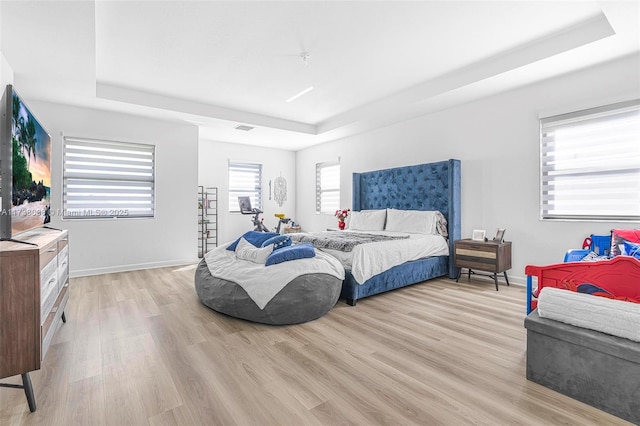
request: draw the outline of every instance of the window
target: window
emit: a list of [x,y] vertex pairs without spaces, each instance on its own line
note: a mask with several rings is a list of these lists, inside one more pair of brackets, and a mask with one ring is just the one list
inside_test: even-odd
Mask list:
[[234,162],[229,162],[229,212],[239,213],[240,209],[238,201],[238,196],[249,196],[251,200],[251,204],[252,208],[262,209],[262,165],[258,164]]
[[640,221],[640,100],[635,100],[547,118],[540,119],[541,139],[541,215],[543,219],[599,220],[616,221]]
[[155,146],[148,145],[78,138],[64,137],[63,142],[63,218],[95,218],[154,217],[154,186]]
[[337,162],[332,162],[328,163],[320,163],[316,164],[316,213],[323,213],[334,214],[339,209],[340,197],[340,164]]

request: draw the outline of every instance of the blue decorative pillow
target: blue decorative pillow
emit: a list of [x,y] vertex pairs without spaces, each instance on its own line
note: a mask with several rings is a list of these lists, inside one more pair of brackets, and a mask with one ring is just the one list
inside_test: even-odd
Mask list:
[[268,257],[264,265],[266,266],[272,265],[292,260],[315,257],[315,251],[313,245],[310,243],[301,243],[282,248],[278,250],[274,250]]
[[262,243],[261,247],[265,247],[271,244],[273,245],[273,251],[286,247],[291,246],[292,242],[290,237],[285,235],[278,235],[273,237],[272,237]]
[[635,258],[640,260],[640,244],[637,244],[626,241],[624,241],[624,250],[626,255],[631,256]]
[[235,251],[237,245],[241,238],[243,238],[256,247],[259,248],[261,247],[263,242],[275,236],[279,235],[278,233],[268,232],[248,231],[240,237],[233,243],[227,247],[227,250]]

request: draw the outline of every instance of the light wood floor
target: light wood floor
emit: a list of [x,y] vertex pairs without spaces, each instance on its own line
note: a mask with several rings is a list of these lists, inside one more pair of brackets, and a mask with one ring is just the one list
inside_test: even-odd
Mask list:
[[[338,425],[415,424],[426,425],[505,424],[620,425],[629,423],[525,380],[525,289],[517,286],[494,288],[493,281],[481,278],[457,284],[447,279],[436,280],[359,301],[355,308],[340,301],[325,317],[302,325],[276,327],[253,324],[218,314],[201,305],[194,291],[193,271],[168,268],[71,279],[71,296],[66,311],[67,323],[60,327],[42,369],[31,374],[39,409],[30,414],[22,390],[0,388],[0,425],[50,424],[55,425]],[[4,380],[19,384],[18,377]]]

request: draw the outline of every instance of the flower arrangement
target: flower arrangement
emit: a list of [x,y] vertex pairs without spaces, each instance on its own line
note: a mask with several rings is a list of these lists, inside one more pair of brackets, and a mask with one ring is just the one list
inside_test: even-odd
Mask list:
[[336,210],[335,215],[335,217],[337,217],[339,221],[344,222],[347,217],[348,217],[350,210],[351,209],[342,209],[340,210]]
[[350,210],[351,209],[343,209],[339,210],[336,210],[335,215],[338,219],[338,226],[340,230],[344,230],[346,225],[344,220],[348,217]]

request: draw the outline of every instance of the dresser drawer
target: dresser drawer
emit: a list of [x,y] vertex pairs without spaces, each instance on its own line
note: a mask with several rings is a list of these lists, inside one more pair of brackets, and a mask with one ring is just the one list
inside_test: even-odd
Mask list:
[[48,264],[41,269],[40,278],[40,301],[42,306],[45,302],[46,298],[48,297],[50,293],[57,293],[57,280],[58,276],[57,263],[57,258],[53,258]]
[[68,280],[69,262],[69,258],[68,256],[69,252],[69,248],[65,245],[58,255],[58,290],[59,292]]
[[49,313],[53,307],[59,293],[58,277],[54,270],[54,272],[47,281],[41,284],[41,321],[44,321]]
[[58,252],[60,252],[66,247],[68,247],[68,237],[64,237],[58,241]]
[[[57,298],[60,290],[59,281],[60,276],[58,255],[56,255],[41,269],[40,294],[41,322],[45,321]],[[43,258],[48,259],[51,254],[57,253],[57,248],[55,251],[50,249],[44,252],[44,257],[41,253],[41,261]],[[54,244],[52,248],[56,247]]]
[[41,355],[41,359],[44,359],[47,353],[53,339],[53,337],[58,327],[62,321],[62,315],[69,296],[68,291],[68,287],[64,287],[57,300],[60,303],[52,309],[45,318],[41,327],[42,344]]
[[40,277],[41,289],[43,285],[44,286],[51,276],[55,274],[57,270],[57,258],[55,257],[46,264],[41,263],[41,268]]
[[53,243],[43,248],[40,253],[40,267],[42,268],[46,265],[48,265],[51,261],[55,259],[58,253],[57,244]]

